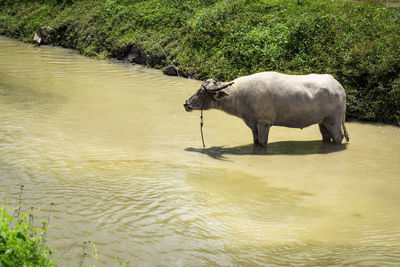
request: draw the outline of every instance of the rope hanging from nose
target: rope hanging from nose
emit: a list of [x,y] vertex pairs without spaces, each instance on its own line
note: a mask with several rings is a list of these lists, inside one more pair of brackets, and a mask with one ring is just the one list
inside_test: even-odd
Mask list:
[[203,109],[201,109],[200,124],[201,137],[203,146],[203,150],[205,147],[203,132]]

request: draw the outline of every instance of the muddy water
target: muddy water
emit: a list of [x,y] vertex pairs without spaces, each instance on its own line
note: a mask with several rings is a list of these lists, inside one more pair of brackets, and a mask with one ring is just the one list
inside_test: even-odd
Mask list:
[[[204,133],[207,147],[202,154],[198,112],[186,113],[181,103],[201,85],[198,81],[163,76],[159,71],[107,61],[98,61],[78,55],[73,51],[54,47],[37,47],[0,37],[0,197],[8,196],[10,205],[17,203],[19,186],[24,185],[23,201],[25,210],[32,206],[40,209],[35,212],[36,223],[47,216],[50,203],[55,203],[50,219],[49,242],[55,249],[55,255],[63,266],[79,265],[83,249],[88,255],[83,258],[84,264],[96,263],[100,266],[114,265],[126,260],[137,266],[188,266],[211,265],[231,266],[280,265],[362,265],[371,266],[400,264],[400,128],[374,124],[346,123],[352,141],[339,147],[321,144],[318,128],[314,126],[301,130],[276,127],[271,129],[269,151],[253,147],[250,130],[238,119],[218,111],[206,111]],[[89,239],[94,243],[84,245]]]

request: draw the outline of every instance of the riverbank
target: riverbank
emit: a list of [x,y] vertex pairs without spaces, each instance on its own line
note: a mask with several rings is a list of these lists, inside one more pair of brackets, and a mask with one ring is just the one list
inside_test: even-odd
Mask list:
[[88,1],[69,0],[59,1],[16,1],[0,0],[0,33],[30,43],[35,32],[42,27],[51,27],[51,44],[75,49],[84,55],[100,58],[115,58],[129,62],[142,64],[161,69],[169,65],[174,66],[170,74],[175,74],[174,67],[179,75],[199,79],[215,77],[225,80],[233,79],[239,76],[261,71],[271,70],[294,74],[317,73],[330,73],[342,83],[348,95],[348,118],[388,123],[400,125],[400,8],[382,6],[376,1],[372,4],[355,2],[323,1],[261,1],[247,1],[243,0],[227,1],[216,0],[200,1],[196,0],[184,1],[162,0],[137,1],[111,0],[101,2],[92,0]]

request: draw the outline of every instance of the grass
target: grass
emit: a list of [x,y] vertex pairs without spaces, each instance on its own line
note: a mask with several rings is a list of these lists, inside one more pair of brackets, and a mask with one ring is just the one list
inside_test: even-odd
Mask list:
[[161,59],[153,62],[147,60],[146,64],[160,68],[172,63],[179,67],[179,73],[198,79],[213,77],[228,80],[255,72],[271,70],[294,74],[319,73],[330,73],[345,87],[348,97],[347,117],[367,121],[376,121],[400,125],[400,8],[386,6],[385,2],[400,3],[400,1],[383,1],[373,0],[353,2],[322,0],[128,0],[63,0],[43,1],[0,0],[0,33],[29,43],[35,31],[41,27],[50,26],[54,28],[53,43],[75,49],[85,55],[100,58],[116,57],[121,48],[133,45],[143,53]]

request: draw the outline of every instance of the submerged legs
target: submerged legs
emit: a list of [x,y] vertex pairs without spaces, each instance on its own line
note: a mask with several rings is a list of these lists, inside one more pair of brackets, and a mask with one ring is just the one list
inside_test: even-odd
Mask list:
[[328,130],[324,124],[319,124],[319,128],[324,142],[330,142],[331,138],[332,138],[329,132],[328,131]]
[[258,138],[258,142],[265,147],[267,147],[268,138],[269,132],[271,125],[262,123],[257,123]]
[[[345,136],[342,131],[342,121],[335,121],[328,118],[321,123],[319,123],[319,128],[324,142],[329,142],[333,141],[334,144],[339,145],[341,144],[343,139]],[[250,123],[245,121],[246,123],[252,131],[253,138],[254,144],[259,144],[265,147],[267,147],[269,132],[271,124],[256,122]]]
[[344,136],[342,132],[341,126],[341,122],[335,123],[323,122],[325,123],[319,124],[320,131],[323,138],[323,141],[330,142],[331,138],[332,139],[334,144],[338,145],[341,144]]
[[252,131],[253,136],[253,140],[254,144],[260,144],[259,141],[258,136],[258,132],[256,127],[251,129]]
[[259,137],[259,133],[257,125],[257,122],[254,120],[244,120],[244,121],[248,127],[252,130],[253,140],[254,144],[261,144]]
[[271,126],[270,124],[263,123],[259,123],[255,121],[248,121],[244,120],[247,125],[252,131],[254,144],[260,144],[265,147],[267,146],[269,131],[269,130]]

